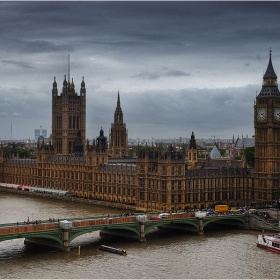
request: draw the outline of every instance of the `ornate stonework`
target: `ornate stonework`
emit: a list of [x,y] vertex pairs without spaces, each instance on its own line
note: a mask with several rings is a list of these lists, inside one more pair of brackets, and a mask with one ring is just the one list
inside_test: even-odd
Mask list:
[[266,201],[274,201],[278,199],[278,189],[280,186],[280,145],[279,147],[280,139],[280,95],[277,82],[277,76],[273,68],[271,56],[271,51],[270,49],[269,61],[267,69],[263,77],[263,83],[262,88],[256,99],[254,109],[255,142],[255,180],[254,191],[256,195],[254,200],[259,203]]

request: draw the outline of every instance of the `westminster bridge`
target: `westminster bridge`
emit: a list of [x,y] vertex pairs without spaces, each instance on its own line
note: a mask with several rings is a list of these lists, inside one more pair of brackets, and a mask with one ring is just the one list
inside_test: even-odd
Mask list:
[[246,229],[246,222],[247,218],[244,214],[222,215],[199,217],[194,216],[194,213],[181,213],[176,214],[171,214],[167,216],[163,216],[162,219],[153,219],[152,215],[140,215],[127,216],[123,215],[119,216],[114,215],[113,217],[107,216],[100,216],[81,218],[65,219],[61,221],[40,221],[40,223],[13,223],[0,225],[0,241],[16,239],[25,237],[24,244],[33,243],[48,246],[64,251],[70,251],[70,244],[72,240],[84,234],[100,230],[100,234],[109,234],[132,238],[144,243],[146,240],[146,235],[152,230],[156,228],[171,229],[188,231],[203,234],[205,229],[210,226],[220,227],[223,225],[228,225]]

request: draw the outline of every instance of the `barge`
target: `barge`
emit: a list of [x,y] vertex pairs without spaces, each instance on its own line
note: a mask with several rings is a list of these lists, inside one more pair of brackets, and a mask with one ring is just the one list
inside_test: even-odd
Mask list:
[[127,253],[125,249],[116,248],[104,245],[100,245],[98,249],[101,250],[106,251],[117,254],[123,255],[127,255]]

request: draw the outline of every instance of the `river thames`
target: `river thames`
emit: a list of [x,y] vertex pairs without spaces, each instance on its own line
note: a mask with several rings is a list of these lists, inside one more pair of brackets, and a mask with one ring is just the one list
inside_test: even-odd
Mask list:
[[[0,279],[40,279],[44,278],[52,279],[150,279],[249,279],[261,278],[280,279],[279,267],[280,255],[257,247],[256,243],[258,232],[239,229],[224,229],[220,228],[207,232],[203,235],[183,232],[156,231],[146,236],[147,242],[141,243],[131,239],[99,236],[99,231],[80,236],[71,243],[71,250],[68,254],[40,247],[24,246],[24,239],[0,242]],[[0,192],[0,223],[19,222],[30,220],[60,219],[74,217],[87,217],[91,216],[122,213],[126,211],[78,203],[60,201]],[[100,244],[126,249],[128,254],[123,256],[97,250]],[[80,246],[80,255],[78,255],[78,246]]]

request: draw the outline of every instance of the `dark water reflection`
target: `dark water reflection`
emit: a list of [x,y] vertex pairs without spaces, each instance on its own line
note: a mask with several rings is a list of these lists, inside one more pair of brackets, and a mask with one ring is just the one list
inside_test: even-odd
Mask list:
[[[142,243],[124,238],[100,237],[98,232],[90,233],[79,237],[73,241],[70,254],[39,247],[28,247],[23,244],[23,239],[0,242],[0,278],[42,279],[40,278],[57,279],[103,278],[110,279],[156,278],[167,279],[194,279],[211,278],[217,279],[280,278],[279,267],[280,255],[256,247],[256,237],[259,232],[228,228],[209,231],[202,235],[182,232],[154,231],[147,236],[147,243]],[[0,193],[0,223],[23,221],[28,217],[36,219],[61,218],[91,216],[112,213],[120,213],[125,211],[75,203],[64,202]],[[111,246],[125,248],[128,253],[127,257],[96,250],[101,243]],[[80,246],[81,253],[78,257],[78,246]]]

